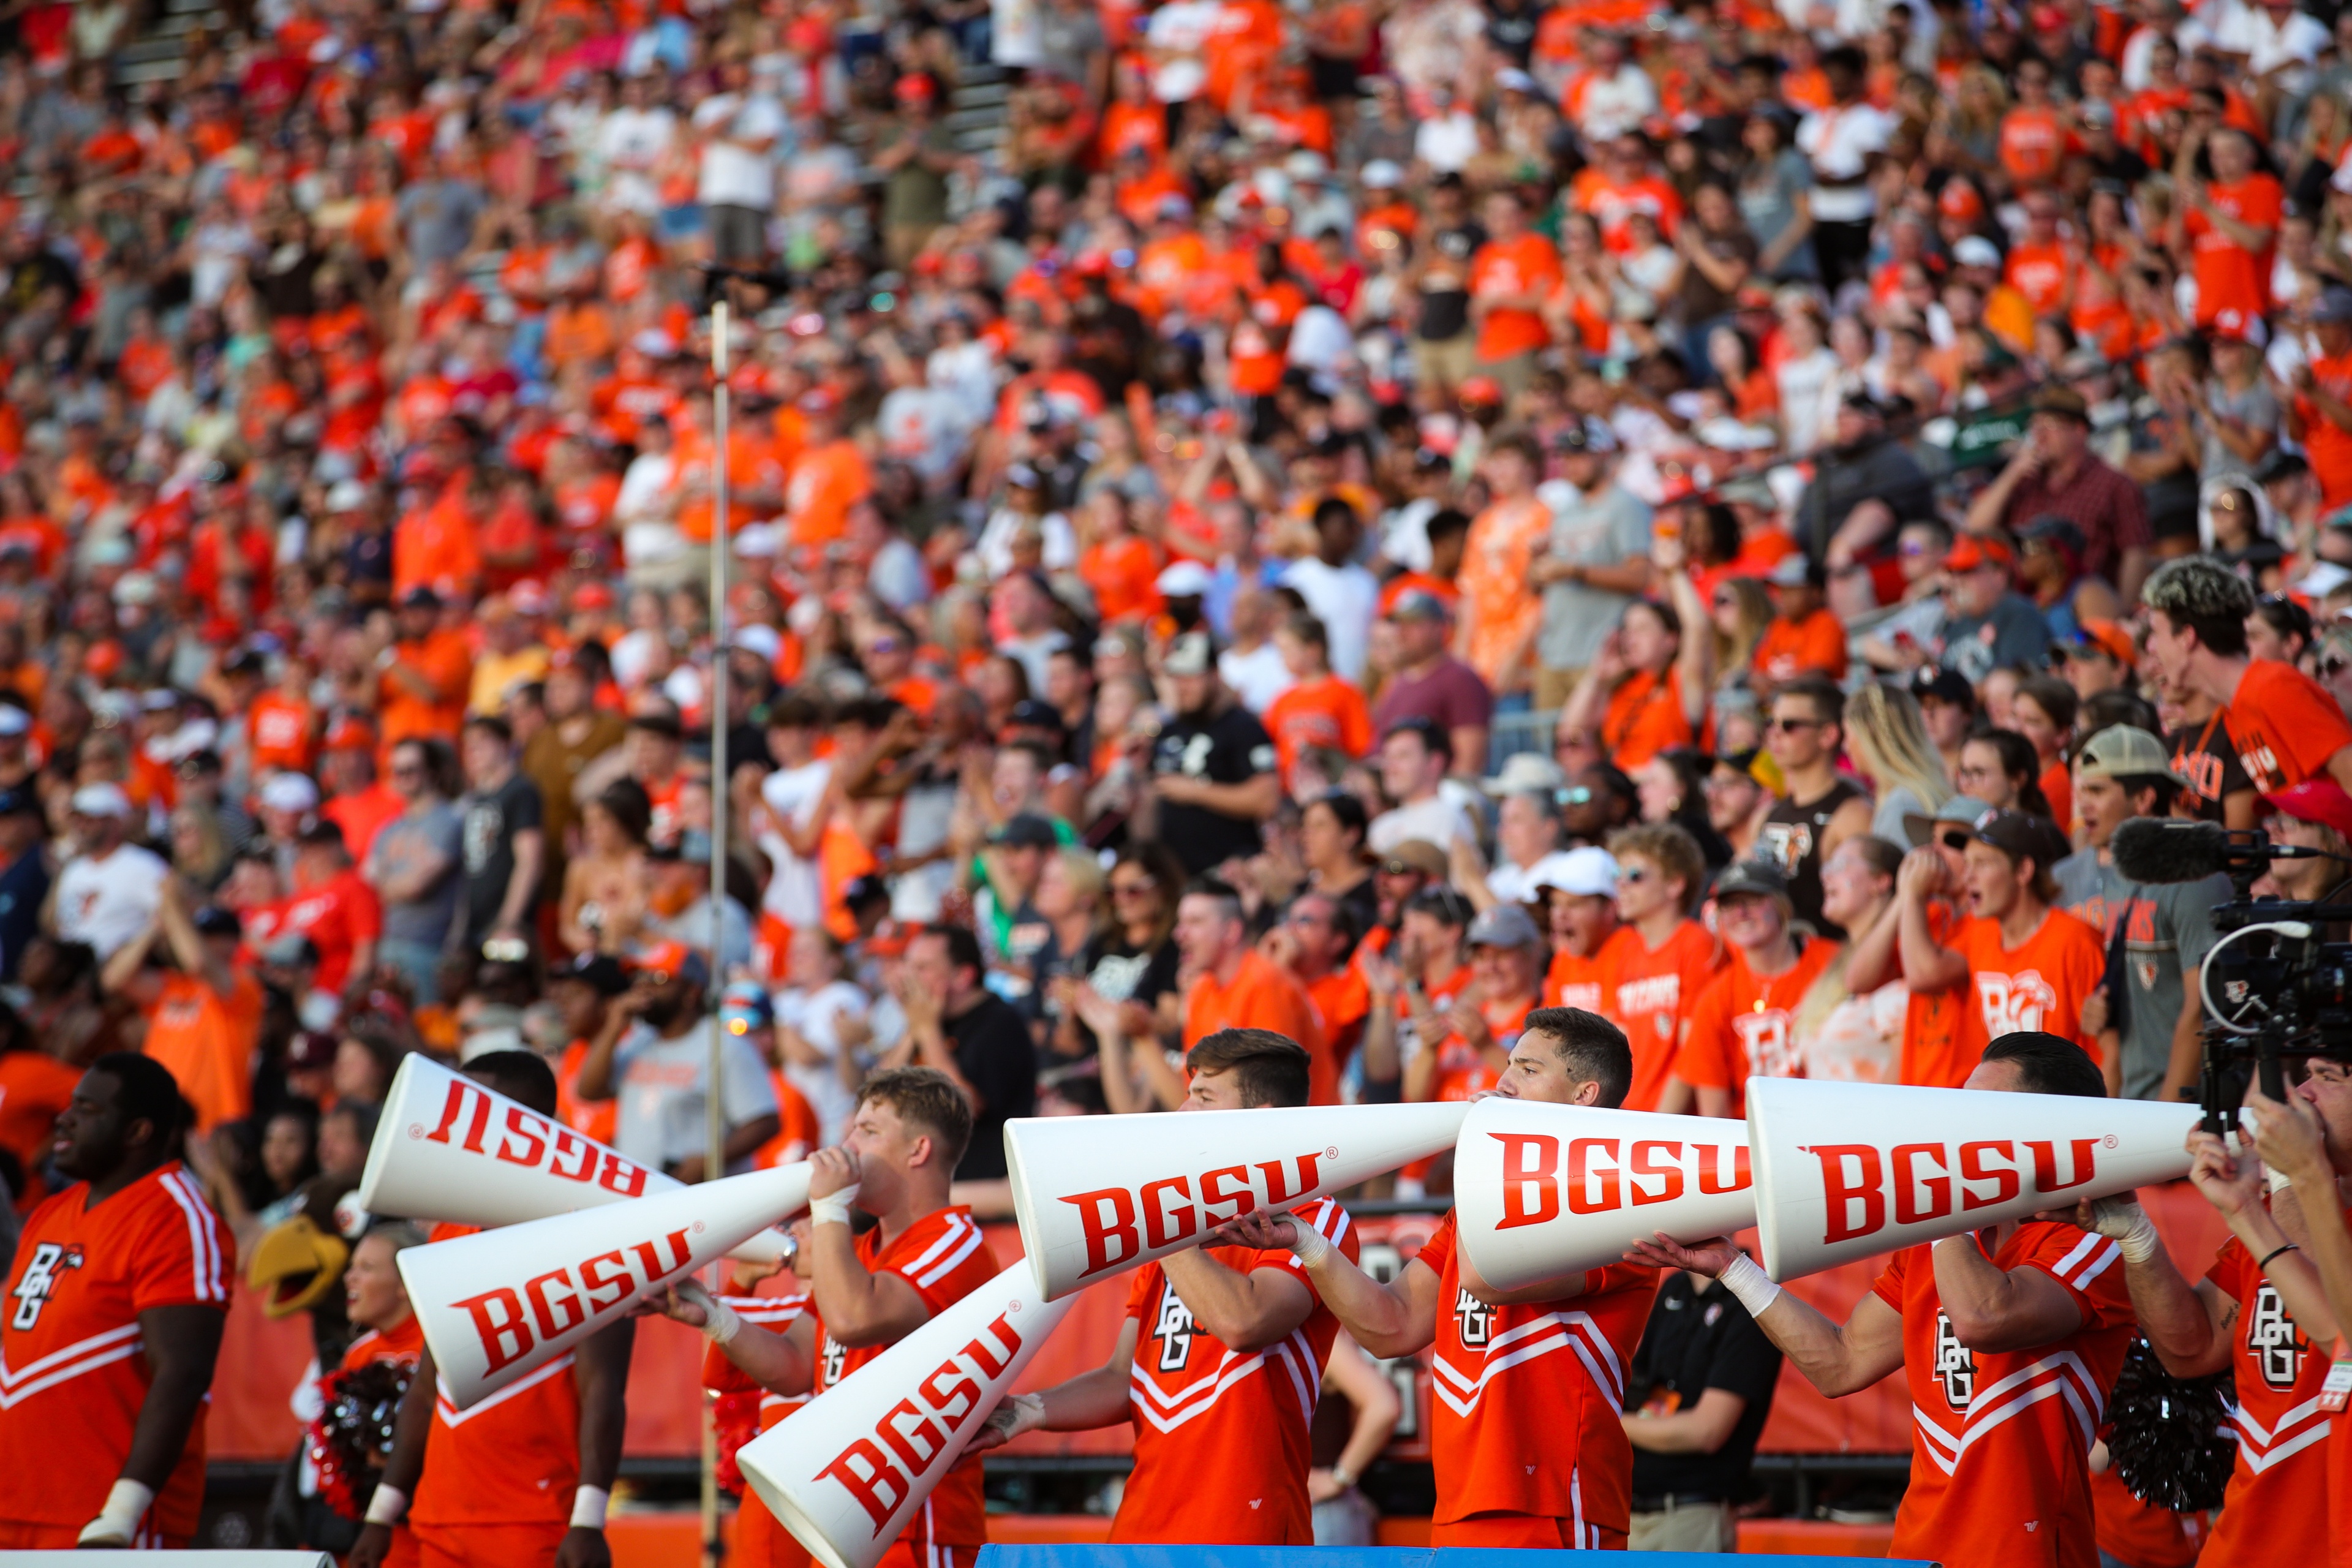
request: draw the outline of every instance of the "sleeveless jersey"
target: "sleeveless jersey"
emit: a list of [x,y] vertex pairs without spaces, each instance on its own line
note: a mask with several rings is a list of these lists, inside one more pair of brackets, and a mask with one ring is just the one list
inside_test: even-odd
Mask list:
[[2241,1309],[2233,1333],[2234,1405],[2225,1425],[2237,1436],[2238,1455],[2221,1515],[2200,1561],[2214,1568],[2241,1563],[2317,1563],[2325,1559],[2330,1547],[2325,1511],[2309,1504],[2326,1486],[2326,1453],[2330,1415],[2319,1405],[2321,1391],[2331,1363],[2326,1346],[2313,1345],[2301,1332],[2242,1244],[2233,1238],[2222,1247],[2207,1278]]
[[1621,1422],[1625,1376],[1650,1312],[1658,1278],[1654,1269],[1621,1264],[1586,1272],[1582,1295],[1549,1301],[1489,1307],[1467,1293],[1460,1281],[1454,1216],[1451,1214],[1417,1256],[1440,1276],[1439,1310],[1432,1352],[1432,1454],[1437,1497],[1433,1521],[1442,1525],[1496,1511],[1561,1520],[1568,1545],[1599,1550],[1603,1531],[1630,1531],[1633,1453]]
[[[1245,1355],[1202,1331],[1156,1261],[1136,1271],[1128,1297],[1127,1315],[1139,1324],[1129,1393],[1136,1460],[1110,1533],[1114,1543],[1308,1546],[1315,1543],[1307,1486],[1312,1425],[1323,1372],[1339,1325],[1319,1297],[1306,1321],[1277,1344]],[[1328,1198],[1292,1211],[1297,1222],[1315,1228],[1352,1261],[1360,1242],[1346,1211]],[[1237,1272],[1278,1269],[1308,1283],[1290,1251],[1216,1246],[1208,1256]]]
[[[410,1525],[568,1524],[579,1479],[578,1446],[580,1406],[573,1355],[567,1353],[465,1410],[457,1409],[446,1384],[436,1378],[435,1416],[428,1432],[424,1468],[406,1519]],[[437,1242],[476,1233],[482,1227],[445,1224],[434,1226],[429,1239]]]
[[1796,918],[1809,922],[1823,935],[1843,941],[1846,932],[1823,919],[1821,875],[1822,835],[1834,815],[1847,801],[1860,797],[1864,792],[1842,776],[1818,799],[1802,805],[1784,798],[1770,810],[1758,836],[1755,857],[1775,864],[1787,879]]
[[1912,1247],[1896,1253],[1873,1289],[1904,1317],[1904,1365],[1916,1415],[1911,1479],[1897,1515],[1889,1557],[1933,1557],[1954,1568],[2095,1568],[2098,1557],[2086,1458],[2135,1324],[2116,1242],[2061,1223],[2031,1222],[2021,1226],[1992,1260],[2005,1270],[2035,1268],[2064,1286],[2083,1315],[2079,1328],[2061,1340],[2017,1352],[1972,1352],[1959,1342],[1940,1303],[1928,1247]]
[[[878,1226],[857,1240],[856,1256],[870,1273],[895,1272],[914,1287],[933,1316],[992,1279],[999,1268],[968,1207],[955,1206],[938,1210],[919,1219],[886,1247]],[[900,1535],[900,1544],[911,1549],[916,1563],[928,1563],[927,1546],[978,1547],[987,1543],[981,1455],[971,1453],[949,1470]],[[817,1331],[819,1352],[814,1393],[823,1394],[889,1348],[885,1343],[850,1349],[831,1339],[812,1297],[807,1311]]]
[[[77,1184],[44,1201],[25,1222],[5,1297],[0,1297],[0,1521],[79,1527],[99,1515],[130,1451],[134,1427],[152,1383],[138,1316],[150,1309],[197,1305],[226,1311],[236,1247],[226,1226],[205,1202],[196,1178],[176,1162],[149,1173],[89,1209],[88,1185]],[[147,1517],[153,1530],[168,1538],[194,1537],[205,1485],[205,1414],[200,1406],[182,1455]]]

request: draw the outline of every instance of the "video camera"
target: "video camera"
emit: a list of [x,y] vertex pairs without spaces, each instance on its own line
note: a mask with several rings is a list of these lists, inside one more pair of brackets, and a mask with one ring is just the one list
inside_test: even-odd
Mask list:
[[2317,848],[2275,845],[2260,830],[2231,830],[2213,823],[2139,817],[2117,827],[2111,845],[2117,871],[2135,882],[2162,884],[2200,881],[2218,873],[2231,880],[2234,897],[2213,910],[2214,925],[2222,933],[2200,969],[2199,988],[2205,1018],[2200,1097],[2206,1131],[2233,1132],[2246,1083],[2256,1074],[2266,1096],[2284,1099],[2283,1059],[2317,1056],[2352,1063],[2352,942],[2325,941],[2326,929],[2352,922],[2352,904],[2323,904],[2252,897],[2252,885],[2276,859],[2325,858]]

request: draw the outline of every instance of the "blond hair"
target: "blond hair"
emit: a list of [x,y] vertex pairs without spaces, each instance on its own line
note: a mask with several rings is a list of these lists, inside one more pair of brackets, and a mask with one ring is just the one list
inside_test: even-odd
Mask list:
[[1866,683],[1846,701],[1843,732],[1855,763],[1870,775],[1876,793],[1883,798],[1900,786],[1916,796],[1923,812],[1931,813],[1951,797],[1954,792],[1941,756],[1927,734],[1919,705],[1909,692],[1881,682]]

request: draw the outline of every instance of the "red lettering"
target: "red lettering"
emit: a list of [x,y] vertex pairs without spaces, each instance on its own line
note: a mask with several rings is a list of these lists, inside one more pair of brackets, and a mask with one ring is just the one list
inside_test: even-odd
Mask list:
[[692,1254],[687,1240],[688,1230],[682,1228],[668,1235],[667,1238],[677,1260],[672,1268],[680,1269],[690,1268],[692,1261]]
[[584,1321],[586,1315],[577,1297],[566,1290],[551,1298],[547,1286],[552,1280],[568,1286],[572,1283],[569,1269],[560,1268],[531,1279],[525,1287],[541,1336],[551,1341]]
[[1267,1193],[1266,1207],[1279,1208],[1303,1199],[1318,1184],[1320,1152],[1312,1152],[1294,1157],[1297,1166],[1298,1184],[1294,1188],[1286,1189],[1282,1181],[1282,1161],[1258,1163],[1256,1168],[1265,1173]]
[[[2014,1146],[2010,1141],[1981,1141],[1959,1145],[1959,1171],[1963,1184],[1960,1207],[1964,1212],[2007,1203],[2020,1195],[2020,1176],[2014,1168],[1986,1168],[1981,1162],[1988,1151],[2014,1162]],[[1981,1196],[1966,1183],[1991,1181],[1995,1188],[1990,1196]]]
[[877,1535],[886,1527],[896,1510],[905,1502],[911,1489],[908,1479],[873,1442],[862,1437],[855,1440],[814,1479],[833,1479],[848,1490],[869,1514]]
[[1612,1163],[1620,1157],[1617,1139],[1581,1138],[1570,1140],[1568,1146],[1568,1207],[1572,1214],[1595,1214],[1622,1207],[1620,1191],[1620,1168],[1615,1164],[1594,1169],[1590,1174],[1599,1177],[1597,1200],[1589,1196],[1591,1186],[1586,1163],[1588,1150],[1603,1150]]
[[1733,1146],[1729,1152],[1732,1156],[1732,1175],[1727,1183],[1720,1170],[1726,1150],[1724,1145],[1696,1144],[1699,1192],[1706,1195],[1721,1195],[1747,1189],[1752,1184],[1749,1149],[1744,1145]]
[[[1952,1213],[1951,1179],[1946,1174],[1915,1178],[1912,1163],[1922,1156],[1934,1160],[1937,1172],[1945,1171],[1944,1145],[1937,1143],[1914,1143],[1895,1146],[1891,1152],[1896,1223],[1907,1226],[1943,1217]],[[1930,1207],[1919,1208],[1913,1203],[1915,1186],[1927,1194]]]
[[2100,1141],[2095,1137],[2071,1140],[2074,1178],[2062,1184],[2057,1179],[2055,1151],[2052,1142],[2026,1141],[2026,1147],[2032,1151],[2037,1194],[2053,1194],[2090,1182],[2095,1175],[2094,1152]]
[[[877,1434],[908,1467],[909,1472],[919,1477],[942,1452],[947,1439],[938,1426],[910,1400],[902,1400],[885,1415],[876,1430]],[[915,1446],[917,1439],[928,1446],[928,1451],[919,1451]],[[913,1421],[911,1427],[901,1425],[901,1417]]]
[[[1685,1178],[1680,1162],[1682,1145],[1679,1142],[1648,1140],[1633,1142],[1630,1149],[1630,1170],[1627,1184],[1631,1203],[1636,1206],[1675,1200],[1684,1195]],[[1659,1178],[1663,1184],[1654,1194],[1639,1185],[1639,1178]],[[1663,1151],[1669,1163],[1653,1163],[1652,1153]]]
[[483,1153],[483,1139],[488,1128],[490,1100],[487,1093],[461,1079],[453,1079],[450,1084],[440,1123],[426,1140],[449,1144],[451,1132],[470,1104],[472,1115],[461,1146],[469,1152]]
[[616,1152],[605,1151],[603,1168],[599,1177],[599,1184],[623,1197],[635,1197],[643,1194],[648,1173],[646,1169],[622,1158]]
[[660,1279],[666,1272],[653,1241],[635,1243],[628,1250],[635,1253],[641,1261],[646,1280],[649,1284]]
[[[919,1385],[919,1391],[946,1422],[950,1432],[961,1425],[964,1417],[976,1409],[981,1394],[979,1386],[958,1362],[950,1360],[944,1363]],[[947,1379],[954,1379],[951,1384],[941,1386]]]
[[1134,1202],[1125,1188],[1107,1188],[1060,1199],[1078,1208],[1087,1255],[1087,1274],[1096,1273],[1139,1256],[1141,1246],[1137,1231]]
[[1001,1358],[992,1353],[982,1338],[976,1338],[965,1346],[962,1353],[971,1359],[990,1379],[1002,1376],[1010,1363],[1013,1354],[1017,1353],[1023,1342],[1018,1333],[1013,1330],[1006,1316],[1002,1314],[988,1326],[987,1334],[993,1336],[1003,1346],[1004,1353]]
[[[567,1128],[557,1127],[554,1133],[554,1157],[550,1166],[551,1173],[566,1179],[585,1183],[593,1180],[596,1173],[598,1150],[593,1142]],[[566,1160],[577,1161],[574,1168],[566,1168]]]
[[[1255,1194],[1249,1185],[1247,1167],[1237,1165],[1207,1172],[1202,1177],[1202,1208],[1211,1223],[1221,1223],[1233,1218],[1256,1205]],[[1228,1185],[1228,1180],[1242,1184],[1237,1191]],[[1217,1213],[1221,1205],[1231,1205],[1229,1212]]]
[[[1807,1151],[1821,1162],[1827,1205],[1827,1227],[1823,1239],[1826,1244],[1871,1235],[1883,1228],[1886,1219],[1880,1152],[1875,1146],[1867,1144],[1814,1145]],[[1859,1224],[1849,1223],[1849,1208],[1858,1200],[1862,1208]],[[1847,1161],[1855,1162],[1855,1179],[1847,1180]]]
[[520,1297],[512,1289],[501,1288],[452,1304],[468,1311],[487,1358],[486,1373],[493,1373],[527,1354],[536,1342],[527,1324]]
[[[546,1153],[549,1124],[520,1105],[509,1107],[505,1119],[505,1135],[501,1140],[496,1154],[501,1161],[528,1167],[536,1167]],[[523,1140],[524,1151],[517,1152],[513,1140]]]
[[[616,1249],[589,1259],[580,1267],[580,1276],[587,1300],[599,1313],[616,1305],[631,1291],[634,1280],[622,1252]],[[613,1275],[604,1271],[607,1264],[619,1272]],[[613,1292],[608,1300],[599,1293],[608,1289]]]
[[1182,1176],[1147,1183],[1139,1191],[1147,1247],[1155,1249],[1168,1247],[1196,1233],[1198,1214],[1188,1201],[1171,1213],[1164,1205],[1161,1195],[1172,1192],[1189,1201],[1192,1195],[1191,1179]]
[[[1548,1222],[1559,1216],[1559,1198],[1555,1174],[1561,1152],[1558,1137],[1541,1134],[1493,1133],[1503,1145],[1503,1217],[1496,1228],[1511,1228]],[[1531,1193],[1534,1199],[1532,1207],[1528,1201]]]

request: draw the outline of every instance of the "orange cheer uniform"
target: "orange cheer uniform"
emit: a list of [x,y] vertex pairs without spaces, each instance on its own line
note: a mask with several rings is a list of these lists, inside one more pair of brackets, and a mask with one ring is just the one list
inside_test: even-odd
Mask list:
[[2270,795],[2326,772],[2330,758],[2352,742],[2352,730],[2336,701],[2319,683],[2293,666],[2275,660],[2257,660],[2250,665],[2222,718],[2243,768],[2257,792]]
[[1440,1277],[1436,1333],[1431,1350],[1433,1468],[1437,1493],[1431,1545],[1441,1547],[1622,1549],[1631,1527],[1633,1454],[1620,1415],[1625,1374],[1645,1326],[1656,1288],[1656,1270],[1622,1264],[1587,1271],[1578,1296],[1527,1304],[1486,1306],[1461,1284],[1454,1216],[1451,1214],[1417,1256]]
[[[805,1568],[814,1562],[809,1552],[778,1523],[753,1489],[746,1486],[739,1506],[728,1561],[738,1568]],[[725,1357],[718,1346],[706,1346],[702,1372],[703,1387],[719,1395],[757,1394],[758,1433],[764,1434],[811,1400],[812,1394],[782,1395],[762,1388]],[[805,1288],[788,1273],[781,1277],[789,1288],[784,1293],[770,1296],[723,1296],[719,1298],[747,1323],[781,1335],[807,1310],[810,1298]]]
[[1968,959],[1968,984],[1988,1042],[2015,1032],[2046,1032],[2079,1041],[2095,1062],[2102,1057],[2099,1043],[2081,1029],[2081,1006],[2105,980],[2105,953],[2098,934],[2076,917],[2053,908],[2038,929],[2015,949],[2005,948],[1999,922],[1981,917],[1969,919],[1957,931],[1950,946]]
[[[1338,1331],[1337,1321],[1318,1298],[1307,1319],[1277,1343],[1244,1355],[1202,1330],[1156,1261],[1137,1270],[1128,1294],[1126,1313],[1138,1326],[1129,1391],[1136,1461],[1111,1528],[1110,1542],[1122,1544],[1312,1546],[1314,1536],[1307,1488],[1311,1429],[1324,1367]],[[1314,1228],[1352,1262],[1360,1243],[1346,1211],[1327,1197],[1292,1212],[1295,1223]],[[1208,1255],[1236,1272],[1282,1271],[1314,1290],[1291,1250],[1214,1246]]]
[[2322,1563],[2331,1549],[2326,1510],[2311,1505],[2328,1485],[2325,1453],[2330,1418],[2319,1401],[2330,1365],[2329,1349],[2305,1338],[2243,1244],[2233,1237],[2223,1245],[2206,1278],[2239,1309],[2231,1331],[2234,1378],[2232,1406],[2223,1424],[2236,1437],[2238,1453],[2220,1518],[2201,1559],[2210,1568],[2230,1568],[2260,1563]]
[[1745,1115],[1745,1082],[1748,1077],[1803,1077],[1803,1065],[1792,1027],[1793,1017],[1808,990],[1835,956],[1840,944],[1817,938],[1804,944],[1792,968],[1772,977],[1759,975],[1749,965],[1746,952],[1734,949],[1727,966],[1708,985],[1693,1007],[1688,1032],[1675,1058],[1675,1075],[1696,1088],[1725,1089],[1730,1096],[1728,1115],[1737,1119]]
[[[933,1316],[987,1283],[999,1269],[968,1206],[950,1206],[919,1218],[886,1247],[878,1226],[857,1240],[858,1261],[871,1273],[896,1273],[916,1289]],[[950,1469],[882,1558],[878,1568],[971,1568],[987,1539],[981,1455],[970,1454]],[[850,1349],[831,1339],[813,1301],[808,1310],[820,1345],[814,1394],[822,1394],[889,1348],[883,1343]]]
[[[1904,1373],[1915,1414],[1911,1478],[1896,1515],[1889,1557],[1932,1556],[1959,1568],[1993,1564],[2092,1568],[2098,1563],[2086,1457],[2136,1325],[2116,1242],[2065,1224],[2028,1221],[1990,1258],[2004,1270],[2035,1268],[2063,1287],[2082,1314],[2079,1327],[2058,1341],[2011,1352],[1973,1352],[1960,1343],[1941,1304],[1928,1246],[1898,1251],[1874,1287],[1876,1295],[1903,1316]],[[1983,1247],[1980,1232],[1967,1244]]]
[[1693,1008],[1726,960],[1722,943],[1696,921],[1685,920],[1657,950],[1649,949],[1637,930],[1624,928],[1631,939],[1619,943],[1613,938],[1614,956],[1605,968],[1603,1014],[1624,1031],[1632,1047],[1633,1083],[1623,1103],[1624,1110],[1654,1110],[1672,1069]]
[[[199,1306],[227,1311],[236,1244],[187,1169],[174,1162],[150,1173],[91,1207],[88,1184],[77,1183],[42,1203],[25,1222],[0,1318],[0,1550],[73,1550],[81,1529],[99,1515],[129,1456],[134,1430],[153,1377],[142,1350],[140,1314],[152,1309]],[[140,1545],[186,1549],[195,1533],[205,1487],[205,1419],[200,1405],[182,1454],[138,1527]]]

